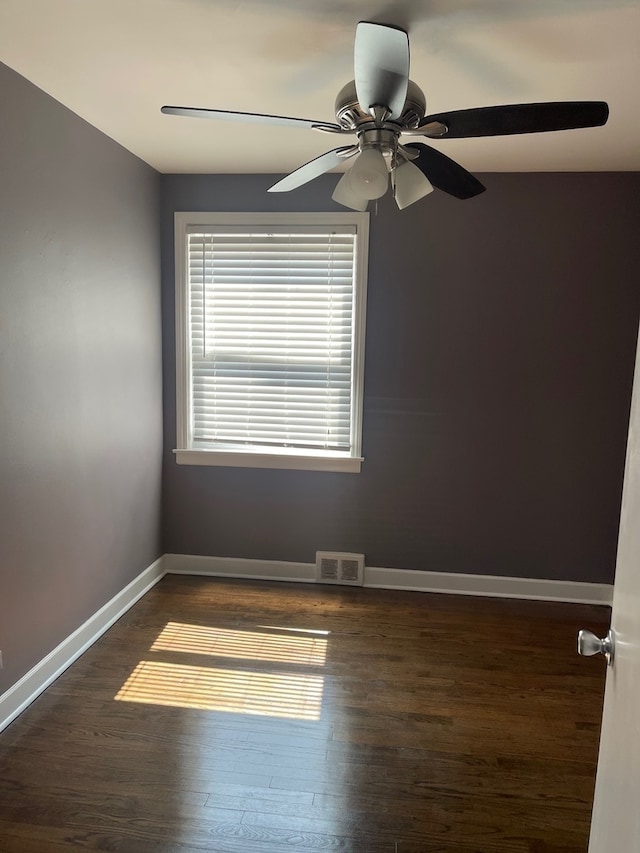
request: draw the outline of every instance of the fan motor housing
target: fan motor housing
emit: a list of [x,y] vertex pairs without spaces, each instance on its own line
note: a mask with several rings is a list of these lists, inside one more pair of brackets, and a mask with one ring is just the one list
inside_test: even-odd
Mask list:
[[[370,114],[359,104],[356,92],[355,81],[350,81],[338,93],[335,104],[335,111],[337,123],[346,130],[354,130],[360,125],[371,120]],[[413,81],[409,80],[406,99],[401,117],[394,121],[401,126],[408,128],[415,128],[424,116],[426,109],[426,100],[423,92]]]

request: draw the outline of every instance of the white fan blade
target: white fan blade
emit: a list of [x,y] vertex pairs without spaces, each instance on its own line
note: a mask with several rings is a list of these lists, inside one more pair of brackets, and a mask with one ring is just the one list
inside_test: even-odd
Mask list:
[[361,21],[356,30],[354,57],[356,93],[361,107],[368,111],[374,104],[389,108],[391,119],[396,119],[401,116],[406,99],[409,75],[409,43],[407,33],[400,29]]
[[162,114],[220,120],[288,126],[330,130],[334,132],[342,132],[342,128],[338,125],[330,122],[309,120],[291,117],[237,112],[211,109],[173,106],[162,106],[161,110]]
[[333,200],[344,206],[354,210],[365,211],[367,208],[369,200],[365,198],[356,196],[350,186],[348,171],[346,172],[338,182],[332,196]]
[[347,146],[331,150],[310,161],[288,175],[269,188],[268,192],[288,192],[307,183],[334,168],[348,158],[358,152],[358,146]]
[[403,209],[414,203],[428,194],[433,191],[434,187],[419,168],[409,161],[403,163],[395,169],[394,173],[395,179],[395,199],[399,209]]

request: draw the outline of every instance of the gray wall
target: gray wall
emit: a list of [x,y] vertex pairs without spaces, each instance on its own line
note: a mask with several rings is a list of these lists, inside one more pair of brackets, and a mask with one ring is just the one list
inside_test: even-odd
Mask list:
[[163,311],[165,330],[164,548],[166,552],[313,561],[315,549],[342,549],[365,553],[368,565],[604,582],[612,581],[634,353],[640,304],[637,273],[640,263],[640,174],[492,174],[483,176],[488,192],[465,203],[438,193],[400,214],[387,198],[371,220],[364,427],[364,463],[361,475],[306,472],[176,466],[170,450],[175,446],[175,398],[172,217],[175,210],[330,210],[333,175],[291,194],[267,195],[269,176],[163,176]]
[[0,316],[0,643],[5,665],[0,674],[0,694],[162,553],[159,527],[162,441],[159,269],[159,176],[150,168],[14,72],[0,64]]

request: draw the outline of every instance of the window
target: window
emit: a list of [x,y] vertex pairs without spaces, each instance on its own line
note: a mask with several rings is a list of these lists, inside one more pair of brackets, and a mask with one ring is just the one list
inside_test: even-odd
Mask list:
[[177,463],[185,464],[288,468],[358,472],[360,467],[368,215],[359,213],[319,214],[228,214],[176,213],[177,410]]

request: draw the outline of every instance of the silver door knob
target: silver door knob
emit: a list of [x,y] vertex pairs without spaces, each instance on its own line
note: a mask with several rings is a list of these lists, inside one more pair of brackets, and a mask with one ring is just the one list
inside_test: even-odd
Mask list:
[[581,629],[578,633],[578,654],[585,656],[591,656],[599,653],[604,654],[607,660],[607,665],[612,665],[614,658],[615,642],[613,632],[610,630],[605,638],[601,639],[590,631]]

